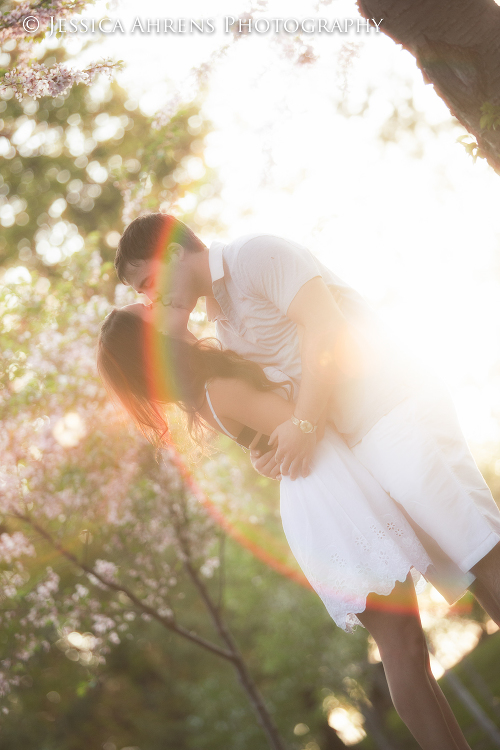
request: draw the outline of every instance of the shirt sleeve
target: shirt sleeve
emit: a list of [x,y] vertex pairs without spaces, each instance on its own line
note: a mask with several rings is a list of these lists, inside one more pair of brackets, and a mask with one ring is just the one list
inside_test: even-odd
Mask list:
[[238,286],[248,295],[270,300],[285,316],[290,305],[300,288],[311,279],[322,275],[314,257],[307,248],[289,240],[271,235],[264,235],[249,240],[240,248],[238,256]]

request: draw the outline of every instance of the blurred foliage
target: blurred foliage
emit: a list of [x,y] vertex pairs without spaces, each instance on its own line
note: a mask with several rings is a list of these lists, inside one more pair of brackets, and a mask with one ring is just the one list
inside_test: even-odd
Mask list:
[[[90,746],[103,747],[107,741],[119,749],[132,746],[147,750],[217,750],[221,747],[248,750],[266,745],[231,667],[153,624],[139,623],[131,626],[128,636],[107,656],[106,664],[97,671],[71,661],[58,651],[38,655],[33,661],[24,687],[14,691],[8,703],[11,712],[2,719],[2,749],[15,750],[21,747],[34,750],[46,745],[57,750],[85,750]],[[323,736],[335,735],[327,725],[322,703],[332,692],[343,694],[342,677],[357,670],[352,660],[365,658],[364,636],[362,632],[350,637],[337,632],[316,596],[272,572],[240,547],[230,543],[227,550],[228,586],[226,595],[232,614],[239,610],[231,624],[239,645],[291,750],[299,750],[314,739],[323,748]],[[186,593],[179,605],[194,629],[199,630],[203,619],[192,591]],[[295,736],[293,730],[301,722],[309,728],[302,737]]]
[[392,111],[385,119],[379,130],[379,139],[384,143],[396,143],[401,144],[416,158],[422,158],[424,151],[424,144],[431,134],[436,137],[443,133],[449,132],[459,125],[458,121],[451,118],[435,123],[429,122],[424,114],[415,103],[413,94],[409,90],[406,94],[402,92],[399,98],[394,97],[390,104]]
[[[65,548],[92,567],[96,560],[108,560],[119,570],[119,578],[143,600],[153,595],[156,607],[168,606],[186,628],[214,641],[214,630],[169,538],[168,507],[177,497],[165,479],[159,484],[150,446],[114,411],[94,372],[94,344],[100,322],[109,308],[105,266],[95,251],[91,257],[76,252],[65,264],[66,277],[49,281],[32,269],[30,276],[8,271],[2,288],[3,329],[1,333],[2,373],[3,470],[12,462],[18,467],[28,513]],[[97,587],[36,530],[3,509],[0,534],[25,533],[36,549],[36,557],[22,556],[1,566],[3,594],[0,606],[2,622],[1,669],[12,659],[11,671],[21,681],[4,701],[8,712],[2,718],[2,748],[87,748],[91,743],[109,750],[122,747],[212,749],[226,745],[241,750],[262,746],[264,738],[230,665],[139,615],[124,595]],[[349,637],[336,628],[315,593],[271,569],[239,544],[224,538],[202,507],[192,507],[200,565],[214,600],[221,599],[224,615],[274,718],[292,750],[335,734],[327,725],[323,701],[333,693],[349,703],[344,684],[346,677],[368,687],[373,666],[367,664],[366,633],[362,628]],[[231,527],[292,569],[295,565],[280,526],[276,483],[255,476],[241,448],[222,439],[221,446],[230,450],[206,457],[193,467],[198,481]],[[34,616],[30,595],[46,584],[49,567],[59,578],[57,589],[42,594]],[[75,648],[68,643],[67,629],[102,639],[91,648]],[[70,442],[59,430],[68,412],[79,415],[81,428]],[[104,633],[96,616],[103,614],[112,620]],[[16,657],[17,648],[30,650],[32,656]],[[304,735],[293,734],[299,723],[307,727]],[[77,596],[79,583],[91,591]],[[120,303],[133,293],[123,290]],[[32,623],[39,620],[31,642]]]
[[474,164],[477,160],[477,158],[485,159],[486,156],[479,146],[474,137],[468,134],[457,137],[457,142],[463,146],[468,156],[472,157]]
[[[199,115],[199,106],[195,103],[179,110],[166,125],[157,129],[152,127],[152,119],[142,114],[138,106],[117,83],[102,80],[92,86],[75,85],[66,96],[18,102],[10,91],[4,91],[0,100],[0,150],[3,157],[0,167],[0,219],[3,229],[0,241],[0,263],[7,264],[20,260],[30,268],[45,265],[50,276],[58,273],[61,261],[85,246],[89,249],[98,249],[104,261],[112,261],[118,239],[126,223],[143,210],[167,210],[179,201],[183,208],[183,216],[196,231],[200,226],[195,214],[199,203],[212,197],[220,187],[203,161],[204,139],[210,125]],[[48,65],[65,59],[63,48],[48,51],[42,60]],[[211,222],[204,219],[204,226],[211,227]],[[11,54],[15,63],[15,49]]]

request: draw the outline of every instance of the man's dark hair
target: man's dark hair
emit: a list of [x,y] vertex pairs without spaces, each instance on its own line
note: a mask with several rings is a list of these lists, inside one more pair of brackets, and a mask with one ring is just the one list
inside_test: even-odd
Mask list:
[[171,242],[176,242],[188,251],[197,252],[207,249],[203,243],[188,226],[178,219],[171,215],[157,212],[139,216],[128,225],[119,241],[114,263],[117,275],[122,283],[127,283],[124,275],[127,264],[135,265],[142,260],[148,260],[159,252],[163,252]]

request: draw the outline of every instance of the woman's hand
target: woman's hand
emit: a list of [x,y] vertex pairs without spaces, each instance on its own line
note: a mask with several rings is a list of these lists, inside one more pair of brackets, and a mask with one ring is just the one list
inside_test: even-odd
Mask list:
[[293,480],[300,476],[307,477],[310,472],[310,464],[314,450],[317,444],[323,437],[325,432],[327,413],[325,409],[318,422],[315,433],[303,433],[289,420],[278,426],[270,436],[270,441],[275,447],[274,458],[275,462],[279,461],[282,476],[289,476]]
[[281,474],[286,477],[288,474],[293,481],[299,476],[307,477],[310,470],[310,463],[317,441],[317,437],[315,433],[303,433],[290,419],[277,426],[275,430],[271,434],[269,442],[275,446],[277,459],[281,468]]
[[251,462],[255,470],[261,475],[274,480],[280,480],[281,478],[280,467],[275,458],[275,448],[262,454],[262,451],[255,449],[263,433],[257,433],[249,445]]

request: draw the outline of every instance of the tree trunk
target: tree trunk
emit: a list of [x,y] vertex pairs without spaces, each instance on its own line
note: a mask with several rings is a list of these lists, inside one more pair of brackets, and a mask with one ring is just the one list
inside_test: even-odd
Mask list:
[[[452,113],[469,132],[475,136],[481,153],[495,170],[500,172],[500,7],[492,0],[357,0],[360,13],[366,18],[383,19],[379,29],[414,55],[426,81],[433,84],[437,93],[445,102]],[[481,124],[481,119],[487,112],[489,104],[492,121]],[[491,126],[496,122],[496,130]]]

